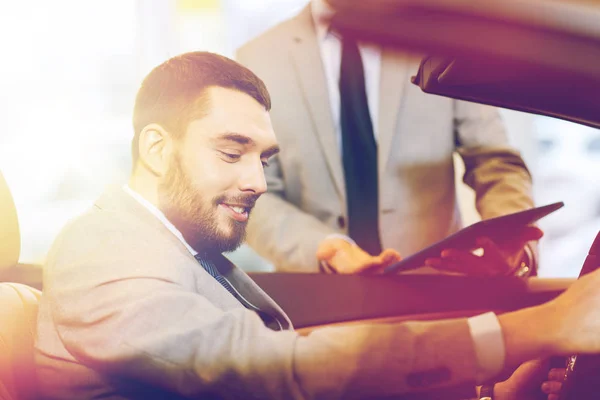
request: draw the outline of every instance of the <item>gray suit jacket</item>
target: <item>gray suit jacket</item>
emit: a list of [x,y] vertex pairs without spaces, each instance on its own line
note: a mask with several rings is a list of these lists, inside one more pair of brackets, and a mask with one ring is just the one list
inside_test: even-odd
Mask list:
[[[36,359],[41,390],[45,398],[62,399],[118,398],[139,399],[175,397],[190,398],[267,398],[271,399],[360,398],[408,392],[474,381],[476,370],[475,354],[467,323],[463,320],[428,323],[419,322],[403,324],[350,326],[320,329],[305,338],[290,330],[276,332],[266,328],[255,313],[246,309],[202,268],[182,244],[159,220],[119,188],[102,196],[93,209],[72,222],[61,232],[50,252],[44,270],[44,289],[40,305],[36,343]],[[222,262],[219,268],[246,298],[285,321],[286,315],[252,280],[230,263]]]
[[[462,225],[456,199],[453,154],[456,150],[463,158],[466,168],[464,179],[475,191],[477,208],[483,219],[523,210],[532,206],[531,177],[518,152],[509,147],[504,127],[495,108],[425,94],[408,80],[417,71],[419,59],[383,49],[382,54],[378,127],[379,213],[380,234],[383,246],[398,249],[403,256],[407,256],[457,231]],[[341,155],[331,113],[325,75],[310,10],[308,5],[300,14],[268,31],[240,48],[236,58],[264,80],[272,98],[271,119],[282,150],[266,172],[270,192],[260,199],[250,221],[248,240],[250,245],[284,271],[314,272],[318,270],[315,254],[318,243],[330,233],[346,233],[346,196]]]

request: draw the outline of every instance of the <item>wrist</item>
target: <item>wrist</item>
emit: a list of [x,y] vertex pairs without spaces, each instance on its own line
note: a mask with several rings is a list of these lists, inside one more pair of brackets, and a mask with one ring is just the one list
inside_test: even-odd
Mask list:
[[543,309],[540,313],[544,313],[539,320],[545,322],[545,331],[541,343],[545,352],[544,357],[570,354],[578,352],[574,349],[572,350],[568,348],[570,336],[572,333],[572,325],[566,321],[561,322],[561,318],[551,318],[552,316],[559,315],[565,315],[566,313],[560,310],[560,306],[556,303],[556,299],[554,299],[538,307]]
[[500,323],[505,345],[505,367],[515,367],[528,360],[548,357],[556,352],[560,343],[560,334],[556,335],[556,330],[551,317],[555,312],[554,306],[549,303],[543,305],[524,309],[500,315],[498,319]]
[[356,245],[356,243],[353,239],[346,235],[338,233],[334,233],[327,235],[325,238],[325,240],[334,239],[338,239],[343,241],[347,243],[352,245]]

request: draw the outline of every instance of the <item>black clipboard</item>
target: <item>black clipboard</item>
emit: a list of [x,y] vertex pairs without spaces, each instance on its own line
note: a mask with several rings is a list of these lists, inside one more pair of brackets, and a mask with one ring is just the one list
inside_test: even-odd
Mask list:
[[425,260],[429,258],[437,258],[443,250],[450,248],[469,251],[477,248],[476,242],[477,238],[484,236],[489,238],[494,242],[500,244],[510,238],[511,232],[515,229],[530,225],[564,206],[564,202],[558,202],[547,205],[499,217],[492,218],[475,223],[420,251],[398,262],[391,265],[384,270],[384,273],[395,273],[415,269],[425,265]]

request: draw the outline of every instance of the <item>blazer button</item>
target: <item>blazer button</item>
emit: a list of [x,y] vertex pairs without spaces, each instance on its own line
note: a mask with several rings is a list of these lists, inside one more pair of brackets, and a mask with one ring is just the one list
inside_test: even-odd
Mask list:
[[339,216],[337,219],[337,221],[339,228],[344,229],[346,225],[346,222],[344,217],[343,216]]

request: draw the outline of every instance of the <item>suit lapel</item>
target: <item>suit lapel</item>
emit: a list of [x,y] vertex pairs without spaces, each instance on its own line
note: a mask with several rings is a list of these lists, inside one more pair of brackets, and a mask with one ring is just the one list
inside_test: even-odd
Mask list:
[[389,157],[393,139],[397,128],[397,123],[402,97],[409,79],[409,62],[406,56],[388,49],[383,48],[382,53],[379,98],[379,136],[378,140],[379,152],[378,162],[379,178],[381,182],[384,177],[385,170]]
[[[165,242],[176,247],[189,259],[191,264],[203,270],[209,280],[214,279],[202,267],[177,237],[155,216],[120,187],[114,187],[104,193],[94,204],[101,209],[121,211],[134,218],[146,226],[148,230],[160,232]],[[244,272],[222,255],[218,255],[213,262],[218,271],[229,280],[236,290],[250,302],[262,310],[277,318],[284,329],[292,329],[291,322],[283,310]],[[225,298],[229,299],[230,295],[223,287]],[[234,300],[237,306],[239,301]],[[215,281],[216,285],[222,286]]]
[[150,230],[159,232],[166,242],[178,248],[183,253],[192,256],[187,249],[179,239],[154,215],[146,208],[135,199],[124,191],[122,187],[114,186],[108,190],[95,202],[95,206],[101,209],[116,210],[124,212],[134,217],[139,222],[145,225]]
[[325,73],[322,62],[316,32],[314,28],[309,4],[295,19],[296,24],[292,37],[291,55],[297,77],[314,125],[315,130],[321,145],[321,149],[326,160],[333,180],[339,195],[345,202],[345,189],[344,178],[341,160],[329,98]]
[[282,329],[293,329],[292,324],[285,312],[243,271],[235,265],[224,256],[220,255],[214,261],[219,273],[221,273],[247,301],[257,307],[262,311],[267,313],[276,318],[282,326]]

